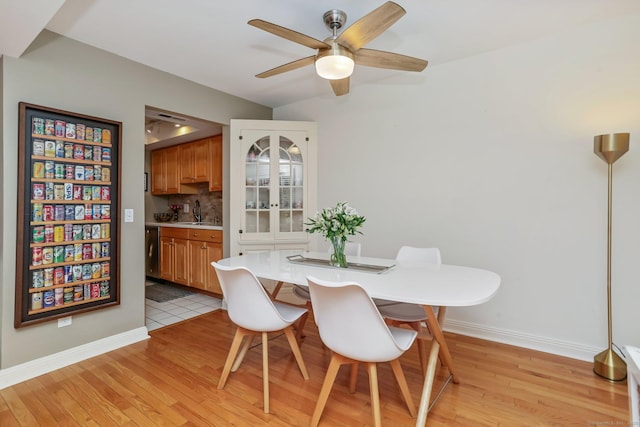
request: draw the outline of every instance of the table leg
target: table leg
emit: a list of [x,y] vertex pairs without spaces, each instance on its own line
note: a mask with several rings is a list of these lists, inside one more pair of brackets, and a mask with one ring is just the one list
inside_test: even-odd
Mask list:
[[430,397],[433,385],[438,357],[438,354],[440,346],[438,342],[434,340],[430,351],[421,398],[416,423],[416,427],[421,427],[426,425],[427,415],[429,409]]
[[270,296],[272,300],[276,300],[277,297],[284,283],[282,281],[278,281],[274,289],[270,294]]
[[431,306],[424,306],[427,317],[427,322],[435,341],[439,342],[440,348],[440,356],[444,364],[449,370],[453,378],[452,377],[454,383],[460,382],[454,372],[452,358],[448,346],[437,318]]
[[431,393],[433,386],[436,368],[439,355],[445,365],[451,374],[453,382],[458,383],[459,381],[454,373],[453,366],[453,361],[437,317],[434,312],[432,306],[423,306],[427,317],[427,323],[434,338],[429,356],[427,367],[416,424],[417,427],[421,427],[425,425],[429,408]]

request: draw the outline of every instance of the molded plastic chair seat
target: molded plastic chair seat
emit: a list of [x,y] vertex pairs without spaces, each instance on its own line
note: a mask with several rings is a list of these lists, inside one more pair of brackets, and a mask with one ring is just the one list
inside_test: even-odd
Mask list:
[[371,299],[363,288],[355,283],[337,283],[324,281],[311,277],[307,277],[312,304],[314,308],[314,316],[320,336],[325,346],[333,352],[311,422],[311,426],[317,426],[323,411],[340,366],[344,364],[351,364],[350,391],[355,393],[358,363],[365,363],[368,369],[374,425],[381,426],[380,407],[376,363],[389,362],[411,416],[415,418],[416,411],[398,358],[413,344],[418,332],[387,325]]
[[223,389],[230,373],[237,371],[245,356],[252,341],[244,338],[258,335],[262,336],[264,412],[269,413],[268,341],[268,333],[282,331],[286,336],[297,363],[304,379],[309,379],[308,373],[300,352],[297,341],[291,326],[300,319],[308,315],[308,309],[272,301],[255,275],[249,270],[243,267],[226,267],[212,261],[211,265],[215,268],[226,303],[229,317],[237,327],[218,385],[218,389]]
[[415,304],[399,303],[393,303],[395,304],[384,305],[379,308],[383,317],[388,319],[405,322],[418,322],[426,320],[426,315],[424,309],[420,306]]

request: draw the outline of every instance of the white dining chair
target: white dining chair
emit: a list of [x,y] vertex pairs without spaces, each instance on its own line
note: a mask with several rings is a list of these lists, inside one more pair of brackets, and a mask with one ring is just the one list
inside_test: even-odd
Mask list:
[[[309,291],[307,287],[294,284],[291,291],[294,296],[303,301],[302,304],[311,311],[312,307]],[[354,242],[345,242],[345,255],[359,257],[361,253],[361,244]],[[306,318],[296,324],[297,331],[296,335],[299,341],[304,337],[304,329]],[[333,247],[330,245],[329,252],[330,256],[333,252]]]
[[308,309],[272,301],[255,275],[249,270],[243,267],[226,267],[212,261],[211,265],[215,268],[227,307],[229,318],[237,327],[217,388],[223,389],[230,373],[238,369],[248,350],[253,336],[261,335],[262,341],[264,412],[269,414],[268,336],[269,332],[284,332],[296,361],[304,379],[310,379],[291,326],[302,317],[308,315]]
[[312,417],[311,426],[317,426],[322,414],[339,369],[341,365],[352,364],[350,379],[350,392],[354,393],[356,388],[357,368],[360,363],[366,364],[369,376],[371,404],[375,426],[381,426],[381,420],[377,373],[377,363],[389,362],[411,416],[416,418],[416,411],[399,359],[415,340],[417,333],[409,329],[397,328],[386,324],[368,294],[359,284],[330,282],[311,277],[307,277],[311,299],[314,310],[314,317],[323,344],[333,352]]
[[[381,314],[389,324],[397,326],[405,324],[412,328],[418,332],[418,349],[423,373],[426,373],[427,361],[427,356],[424,341],[432,339],[430,335],[424,328],[427,317],[424,308],[420,305],[375,299],[376,305]],[[403,246],[399,250],[396,256],[396,265],[400,267],[405,267],[409,268],[427,265],[432,265],[436,266],[441,264],[441,255],[438,248],[422,248],[407,246]],[[441,325],[444,321],[445,311],[446,307],[437,307],[437,314],[438,321]]]

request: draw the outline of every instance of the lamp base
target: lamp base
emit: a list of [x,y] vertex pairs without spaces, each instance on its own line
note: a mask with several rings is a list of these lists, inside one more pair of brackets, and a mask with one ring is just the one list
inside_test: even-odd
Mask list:
[[594,366],[593,371],[600,376],[611,381],[623,381],[626,377],[626,364],[622,358],[610,348],[608,348],[594,357]]

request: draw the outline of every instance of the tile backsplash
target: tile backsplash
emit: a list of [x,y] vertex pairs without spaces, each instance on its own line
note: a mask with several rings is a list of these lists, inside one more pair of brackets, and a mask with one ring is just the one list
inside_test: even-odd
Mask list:
[[193,209],[195,208],[196,200],[200,202],[202,221],[212,222],[218,225],[222,225],[222,192],[209,192],[207,182],[198,186],[198,193],[191,195],[172,195],[167,197],[167,208],[166,212],[171,212],[168,206],[175,205],[182,205],[189,204],[189,211],[184,213],[184,209],[180,209],[178,221],[184,222],[187,221],[194,221]]

